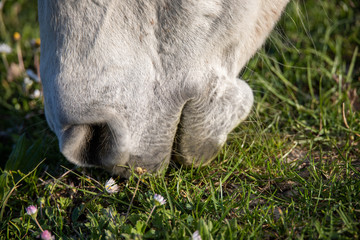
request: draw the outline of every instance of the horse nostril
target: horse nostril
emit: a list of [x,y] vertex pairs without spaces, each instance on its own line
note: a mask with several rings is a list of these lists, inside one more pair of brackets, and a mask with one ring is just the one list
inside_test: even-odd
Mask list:
[[111,129],[110,125],[106,123],[94,123],[96,124],[80,125],[74,125],[67,128],[63,132],[60,139],[60,148],[65,157],[75,164],[82,166],[89,166],[110,167],[107,165],[114,165],[109,162],[115,161],[119,162],[126,161],[127,157],[126,158],[127,153],[124,152],[124,148],[121,143],[125,139],[117,132]]
[[102,165],[101,158],[110,153],[111,149],[116,147],[115,144],[116,141],[113,136],[109,127],[107,123],[100,123],[98,124],[89,125],[89,133],[87,137],[88,139],[84,148],[83,153],[84,161],[92,165],[96,165],[98,166]]

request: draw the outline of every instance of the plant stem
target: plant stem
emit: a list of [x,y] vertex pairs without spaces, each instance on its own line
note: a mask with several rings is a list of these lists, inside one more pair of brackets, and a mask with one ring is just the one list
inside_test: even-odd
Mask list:
[[156,207],[156,206],[155,204],[151,211],[145,225],[147,225],[149,220],[150,220],[150,218],[152,214]]
[[139,176],[136,187],[135,191],[130,202],[127,212],[125,216],[125,220],[126,220],[129,214],[132,204],[138,189],[140,181],[141,176]]
[[6,55],[5,53],[0,54],[2,55],[2,60],[7,72],[9,71],[9,65],[7,60]]
[[23,60],[21,48],[20,41],[19,39],[16,43],[16,47],[18,58],[19,65],[23,72],[24,71],[25,71],[24,63]]
[[40,229],[42,233],[44,231],[39,223],[35,217],[33,217],[34,220]]
[[1,4],[0,11],[0,33],[2,36],[4,40],[8,40],[8,37],[5,25],[3,19],[3,15],[2,11],[5,4],[5,0],[3,0]]

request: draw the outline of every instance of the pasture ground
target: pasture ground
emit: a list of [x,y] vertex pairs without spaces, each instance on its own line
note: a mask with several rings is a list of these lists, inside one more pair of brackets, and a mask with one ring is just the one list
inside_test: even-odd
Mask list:
[[[119,193],[109,194],[103,188],[110,175],[101,170],[77,168],[66,161],[59,153],[55,136],[49,130],[45,121],[41,96],[41,83],[35,81],[36,77],[27,78],[24,69],[37,73],[39,50],[36,40],[39,36],[35,0],[1,1],[4,5],[0,15],[0,42],[8,44],[13,50],[8,54],[1,54],[0,71],[0,157],[0,239],[35,239],[42,231],[26,212],[25,208],[30,205],[38,205],[37,221],[41,227],[50,231],[59,239],[189,239],[197,229],[203,239],[360,239],[360,233],[360,34],[360,2],[356,0],[330,1],[291,1],[276,29],[262,49],[254,57],[240,75],[254,88],[256,103],[249,118],[230,134],[227,143],[211,165],[198,169],[184,169],[173,164],[162,176],[135,175],[128,180],[115,179],[120,188]],[[154,205],[153,193],[161,194],[168,201],[165,205],[156,207],[149,218]],[[18,41],[14,39],[15,31],[22,35]],[[130,215],[126,215],[130,205]]]

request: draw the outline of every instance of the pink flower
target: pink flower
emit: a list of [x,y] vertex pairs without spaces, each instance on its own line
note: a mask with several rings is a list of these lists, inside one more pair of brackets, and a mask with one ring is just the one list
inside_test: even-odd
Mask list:
[[54,240],[55,238],[56,237],[52,236],[50,231],[46,230],[42,232],[41,235],[41,239],[46,240]]
[[36,216],[37,212],[37,210],[38,210],[36,206],[32,205],[30,205],[30,206],[26,208],[26,213],[31,216]]

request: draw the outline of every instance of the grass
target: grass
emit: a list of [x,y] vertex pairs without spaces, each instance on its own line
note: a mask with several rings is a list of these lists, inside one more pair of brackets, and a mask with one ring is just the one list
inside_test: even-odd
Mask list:
[[[56,138],[49,130],[44,117],[41,97],[36,97],[36,90],[41,90],[41,84],[35,81],[24,85],[25,74],[19,63],[18,53],[21,48],[23,67],[37,72],[38,45],[30,43],[40,35],[36,15],[36,1],[25,0],[13,1],[7,0],[0,19],[1,41],[11,46],[12,52],[4,57],[8,63],[0,63],[0,153],[2,158],[0,181],[0,239],[34,239],[42,233],[33,219],[26,213],[25,208],[32,204],[37,205],[39,211],[36,218],[43,229],[49,230],[59,239],[189,239],[197,229],[203,239],[360,239],[360,53],[360,3],[356,1],[292,1],[271,37],[242,73],[242,78],[247,80],[254,90],[256,103],[249,118],[230,134],[227,143],[213,163],[200,169],[184,169],[178,166],[173,166],[160,176],[134,174],[129,180],[115,179],[120,188],[119,193],[109,194],[103,188],[110,175],[102,170],[78,168],[67,162],[58,150]],[[149,219],[154,204],[153,193],[161,194],[168,201],[165,205],[156,207]],[[23,36],[17,42],[13,38],[15,31]]]

